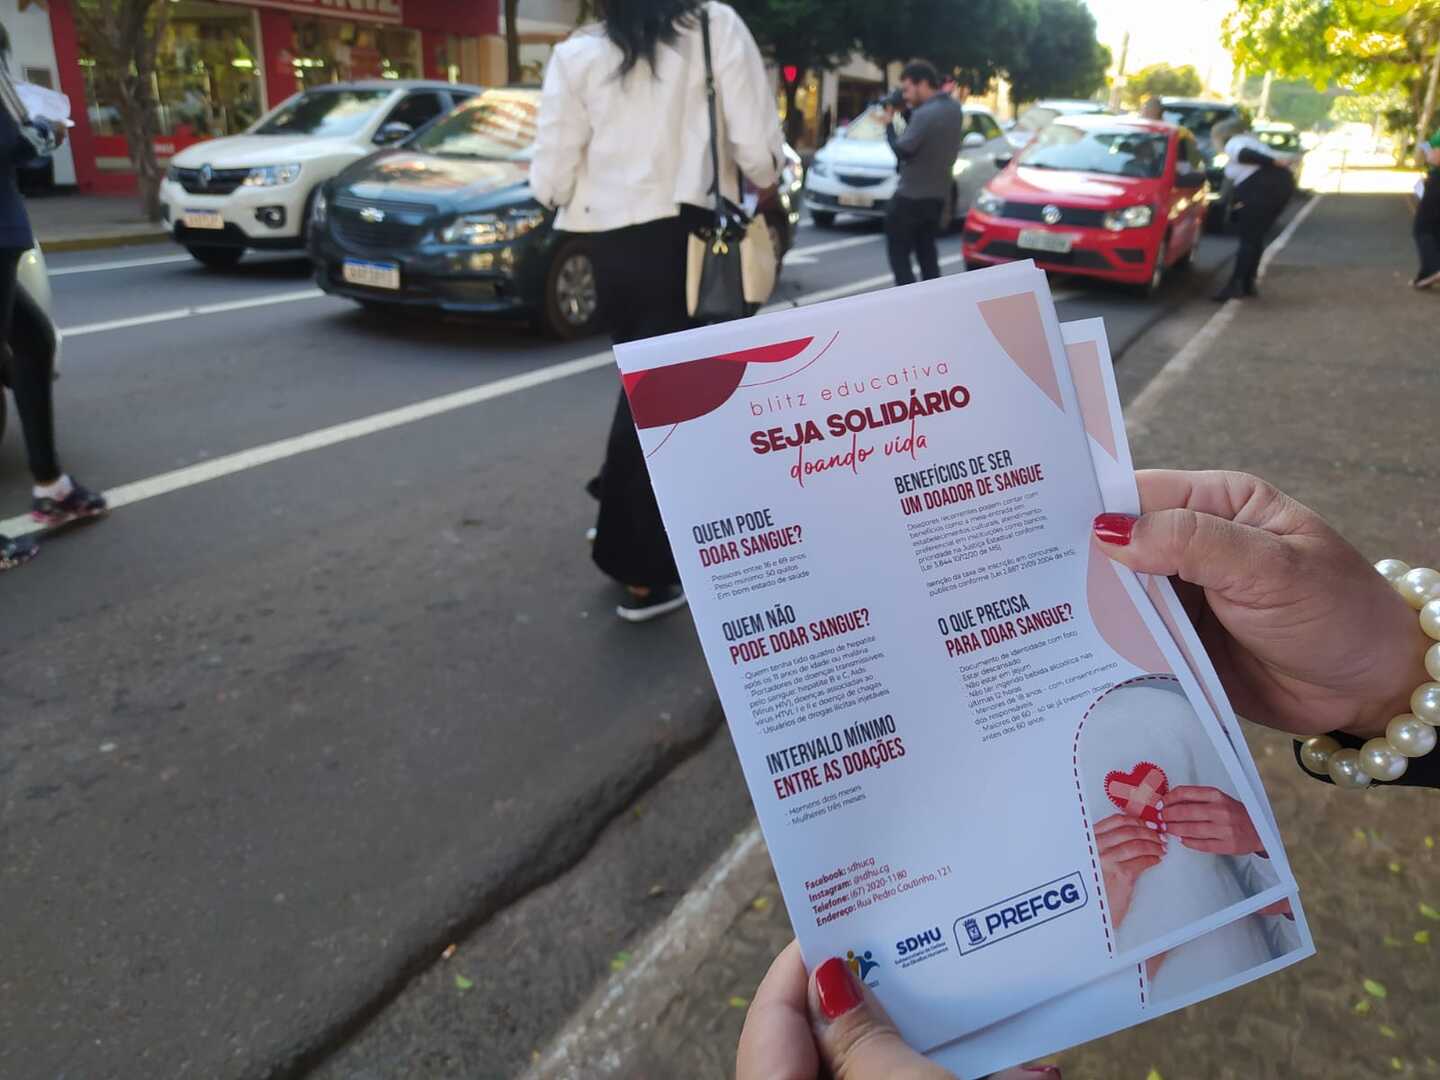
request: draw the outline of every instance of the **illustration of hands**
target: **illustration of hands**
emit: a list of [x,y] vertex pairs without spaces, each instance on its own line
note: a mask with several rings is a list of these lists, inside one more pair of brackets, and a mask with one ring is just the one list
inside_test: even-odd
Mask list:
[[1095,825],[1096,842],[1107,896],[1110,902],[1112,923],[1118,929],[1128,913],[1136,884],[1144,873],[1160,863],[1165,854],[1165,841],[1162,835],[1134,817],[1122,813],[1108,816]]
[[1229,855],[1266,854],[1259,836],[1244,805],[1215,787],[1181,786],[1169,791],[1164,805],[1163,816],[1169,835],[1176,837],[1188,848],[1204,853]]

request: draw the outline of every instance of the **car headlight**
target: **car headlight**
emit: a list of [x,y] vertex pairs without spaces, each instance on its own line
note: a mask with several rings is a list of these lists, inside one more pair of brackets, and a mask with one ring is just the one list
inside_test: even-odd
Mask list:
[[1005,201],[989,190],[982,190],[974,204],[976,210],[987,215],[1000,215],[1003,211]]
[[1129,229],[1145,228],[1151,225],[1154,219],[1154,208],[1148,204],[1128,207],[1121,210],[1108,212],[1104,217],[1103,224],[1106,229],[1112,231],[1122,231]]
[[476,246],[485,246],[509,242],[526,234],[544,222],[546,214],[539,207],[499,213],[482,213],[461,215],[440,231],[440,239],[443,243]]
[[328,213],[328,200],[323,188],[317,188],[311,207],[311,222],[316,225],[323,225],[327,219]]
[[296,180],[302,171],[300,162],[275,166],[265,166],[252,168],[243,182],[243,186],[262,187],[271,187],[289,184]]
[[1217,169],[1224,169],[1228,164],[1230,159],[1228,154],[1222,152],[1214,156],[1211,162],[1211,167]]
[[826,177],[831,175],[831,167],[827,162],[816,159],[812,164],[809,171],[815,176]]

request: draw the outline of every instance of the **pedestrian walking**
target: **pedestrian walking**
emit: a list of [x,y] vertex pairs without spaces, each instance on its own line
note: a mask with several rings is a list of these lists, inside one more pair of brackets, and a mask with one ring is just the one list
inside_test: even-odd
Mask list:
[[940,89],[942,80],[934,66],[921,60],[908,64],[901,73],[901,93],[905,106],[906,125],[902,133],[896,133],[894,106],[887,103],[884,109],[887,139],[899,164],[899,180],[885,218],[888,257],[897,286],[915,282],[912,257],[918,262],[923,280],[940,277],[937,241],[946,202],[953,186],[953,169],[961,147],[964,128],[964,108]]
[[[783,141],[771,85],[758,47],[739,15],[727,4],[711,0],[601,0],[601,22],[581,29],[555,48],[545,75],[530,182],[538,200],[558,210],[556,228],[588,237],[604,317],[617,344],[690,328],[685,282],[688,237],[713,221],[713,191],[741,203],[737,169],[760,190],[776,184],[783,161]],[[627,588],[629,596],[616,612],[627,621],[645,621],[681,608],[686,603],[624,391],[620,392],[602,470],[593,490],[601,501],[592,551],[597,566]],[[708,41],[716,88],[720,160],[718,171],[711,163],[705,52]]]
[[1213,298],[1217,302],[1238,298],[1258,298],[1256,282],[1262,257],[1274,225],[1296,192],[1296,181],[1290,168],[1291,158],[1267,146],[1249,132],[1248,124],[1242,120],[1218,122],[1212,132],[1214,145],[1223,145],[1228,160],[1224,168],[1227,181],[1232,185],[1233,219],[1239,243],[1230,280]]
[[1411,284],[1418,289],[1427,289],[1440,282],[1440,130],[1436,130],[1422,149],[1429,169],[1417,188],[1419,201],[1414,218],[1413,234],[1420,261],[1419,271]]
[[[17,165],[51,154],[64,140],[66,127],[58,121],[31,117],[9,74],[10,41],[7,30],[0,24],[0,365],[5,368],[23,431],[33,482],[31,519],[50,528],[102,514],[107,510],[103,497],[84,488],[61,469],[55,445],[51,371],[31,349],[13,350],[9,344],[18,284],[19,260],[35,245],[31,228],[17,184]],[[39,547],[31,540],[0,537],[0,571],[11,569],[34,557]]]

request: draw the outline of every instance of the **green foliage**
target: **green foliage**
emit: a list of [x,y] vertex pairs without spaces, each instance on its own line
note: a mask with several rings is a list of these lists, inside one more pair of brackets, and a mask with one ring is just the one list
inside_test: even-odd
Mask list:
[[1097,41],[1095,19],[1081,0],[1038,0],[1038,21],[1008,68],[1012,97],[1017,103],[1051,97],[1087,97],[1104,86],[1110,59],[1109,51]]
[[1122,94],[1123,102],[1133,108],[1138,108],[1144,101],[1153,96],[1196,97],[1204,92],[1203,81],[1193,65],[1176,67],[1163,63],[1155,63],[1135,72],[1127,78]]
[[[1301,79],[1284,80],[1276,79],[1272,84],[1270,97],[1269,118],[1275,121],[1291,123],[1301,130],[1322,129],[1328,125],[1339,92],[1333,89],[1320,90],[1308,81]],[[1257,104],[1262,92],[1263,80],[1262,76],[1250,76],[1244,84],[1244,100]]]
[[920,57],[930,60],[944,73],[953,74],[962,84],[979,89],[1020,61],[1027,41],[1039,23],[1039,0],[968,0],[964,4],[949,0],[843,0],[835,6],[846,8],[862,52],[880,65]]
[[857,40],[854,26],[848,17],[847,4],[824,0],[732,0],[732,5],[740,13],[764,54],[778,66],[792,65],[803,71],[828,70],[843,62],[855,48]]

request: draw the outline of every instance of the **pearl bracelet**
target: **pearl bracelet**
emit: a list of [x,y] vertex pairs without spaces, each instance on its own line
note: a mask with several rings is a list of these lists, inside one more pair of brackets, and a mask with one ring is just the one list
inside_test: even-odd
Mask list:
[[1436,726],[1440,724],[1440,572],[1430,568],[1413,568],[1398,559],[1384,559],[1374,567],[1419,614],[1421,629],[1436,642],[1429,647],[1423,660],[1431,680],[1418,687],[1410,698],[1411,713],[1396,716],[1388,722],[1385,736],[1370,739],[1358,749],[1342,749],[1340,743],[1330,735],[1321,735],[1305,740],[1300,749],[1300,761],[1310,772],[1329,776],[1337,787],[1359,791],[1375,781],[1387,782],[1399,779],[1406,771],[1409,759],[1427,755],[1437,744]]

